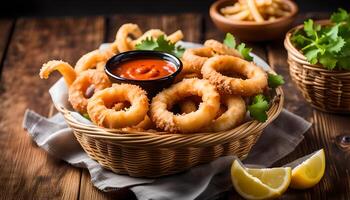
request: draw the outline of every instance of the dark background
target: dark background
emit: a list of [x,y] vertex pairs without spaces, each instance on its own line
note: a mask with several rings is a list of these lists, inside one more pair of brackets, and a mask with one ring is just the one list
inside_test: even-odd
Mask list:
[[[108,15],[116,13],[168,13],[191,12],[198,12],[207,13],[210,4],[216,0],[29,0],[25,1],[19,0],[3,0],[1,7],[0,17],[40,16],[73,16],[86,15]],[[318,12],[333,11],[340,7],[350,9],[350,0],[296,0],[300,8],[300,12]]]

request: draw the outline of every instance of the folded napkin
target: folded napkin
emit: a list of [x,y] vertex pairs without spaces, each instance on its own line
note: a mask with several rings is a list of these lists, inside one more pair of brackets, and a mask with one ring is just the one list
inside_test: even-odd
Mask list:
[[[231,156],[221,157],[210,163],[195,167],[182,173],[155,179],[137,178],[130,177],[126,175],[119,175],[112,172],[101,167],[99,163],[93,160],[86,154],[77,141],[72,131],[65,122],[63,116],[59,113],[50,118],[43,117],[28,109],[25,114],[23,125],[37,145],[52,155],[67,162],[76,167],[86,168],[90,173],[93,184],[102,191],[109,191],[127,187],[131,189],[140,200],[149,199],[175,199],[179,200],[198,199],[209,199],[231,188],[230,171],[230,167],[235,157]],[[311,124],[303,119],[285,110],[283,110],[276,120],[267,127],[244,161],[245,164],[253,164],[268,167],[295,149],[295,148],[303,138],[303,134],[308,130]],[[68,101],[68,90],[62,78],[49,90],[53,103],[62,106],[67,109],[72,110]],[[252,53],[254,58],[254,62],[266,70],[270,70],[268,64]],[[72,116],[79,121],[87,124],[92,123],[77,113],[72,112]],[[187,48],[195,47],[201,45],[182,41],[181,45]],[[103,44],[100,48],[106,48],[107,44]]]
[[[125,187],[129,187],[136,195],[140,200],[147,199],[208,199],[231,188],[230,169],[234,156],[227,156],[219,158],[208,164],[201,165],[193,168],[185,172],[157,179],[134,178],[126,175],[119,175],[103,168],[95,161],[88,157],[77,141],[72,131],[65,122],[63,116],[59,113],[50,118],[43,117],[28,109],[25,114],[23,125],[37,145],[45,150],[52,155],[69,163],[77,167],[87,168],[89,170],[93,184],[101,190],[106,191]],[[303,134],[307,131],[311,124],[303,119],[285,110],[283,110],[277,119],[267,127],[252,150],[244,161],[247,164],[255,164],[268,167],[278,160],[294,150],[294,149],[303,138]]]

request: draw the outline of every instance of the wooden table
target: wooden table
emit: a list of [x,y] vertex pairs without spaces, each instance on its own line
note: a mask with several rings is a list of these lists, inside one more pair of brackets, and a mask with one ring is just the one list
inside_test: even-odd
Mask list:
[[[113,41],[117,28],[122,24],[129,22],[138,23],[143,30],[151,28],[160,28],[169,33],[178,29],[183,30],[186,41],[202,42],[206,39],[211,38],[222,40],[224,35],[215,28],[208,17],[200,14],[187,13],[179,15],[116,15],[105,17],[100,16],[92,17],[71,17],[38,19],[34,18],[0,19],[0,65],[2,70],[0,90],[0,199],[133,199],[133,194],[127,190],[107,194],[99,191],[91,184],[89,173],[85,170],[75,168],[60,160],[54,158],[36,146],[22,127],[24,111],[28,108],[47,116],[51,107],[48,89],[59,78],[58,74],[46,81],[40,80],[38,75],[39,69],[44,62],[53,59],[63,59],[68,62],[75,63],[80,56],[87,52],[97,48],[101,43]],[[312,127],[305,135],[304,141],[297,147],[295,151],[277,164],[283,164],[321,148],[325,148],[327,159],[327,167],[325,176],[317,186],[308,190],[299,191],[290,189],[281,199],[350,199],[350,117],[323,113],[313,109],[305,101],[290,79],[285,51],[281,39],[275,42],[250,44],[256,53],[268,62],[276,71],[284,76],[287,82],[283,87],[286,97],[285,108],[299,115],[313,123]],[[322,13],[307,13],[299,16],[297,24],[307,17],[323,18],[329,15]],[[224,199],[240,199],[237,193],[232,190],[219,196]]]

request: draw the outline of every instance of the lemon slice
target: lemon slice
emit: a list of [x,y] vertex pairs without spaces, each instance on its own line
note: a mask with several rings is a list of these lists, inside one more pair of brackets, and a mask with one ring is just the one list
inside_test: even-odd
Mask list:
[[282,195],[287,189],[290,183],[291,179],[291,168],[289,167],[276,168],[264,169],[252,169],[246,168],[237,160],[235,160],[231,168],[231,176],[234,187],[239,194],[243,197],[247,199],[267,199],[276,198]]
[[[325,154],[323,149],[321,149],[313,153],[302,158],[304,161],[300,163],[300,159],[289,164],[286,166],[290,166],[293,168],[292,173],[291,187],[297,189],[304,189],[312,187],[318,183],[324,175],[326,162],[325,159]],[[299,162],[298,166],[294,164],[298,162],[299,160]],[[295,167],[292,166],[294,165]]]

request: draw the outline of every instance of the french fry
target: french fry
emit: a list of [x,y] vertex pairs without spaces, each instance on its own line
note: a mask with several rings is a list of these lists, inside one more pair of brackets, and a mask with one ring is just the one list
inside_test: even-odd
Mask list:
[[247,3],[249,10],[251,13],[256,22],[263,22],[264,20],[260,13],[259,12],[256,6],[255,1],[256,0],[247,0]]
[[250,14],[249,10],[244,10],[236,14],[232,15],[228,15],[227,18],[232,20],[239,21],[245,20],[249,15]]
[[235,14],[243,10],[247,9],[247,6],[239,4],[240,3],[237,3],[232,6],[228,6],[223,8],[222,7],[220,11],[225,15],[230,15]]
[[234,4],[220,9],[221,13],[226,17],[231,20],[250,21],[262,22],[266,20],[271,21],[275,20],[280,17],[286,16],[290,13],[290,9],[288,5],[282,0],[239,0]]

